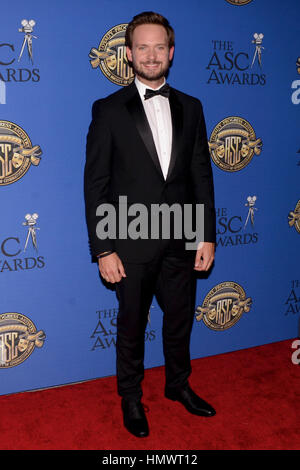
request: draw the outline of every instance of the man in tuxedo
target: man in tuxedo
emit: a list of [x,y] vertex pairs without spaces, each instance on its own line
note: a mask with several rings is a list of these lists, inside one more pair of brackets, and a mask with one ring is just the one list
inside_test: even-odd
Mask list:
[[[98,258],[99,270],[104,280],[115,285],[119,304],[116,350],[117,358],[117,380],[118,392],[121,397],[124,424],[128,431],[138,437],[145,437],[150,433],[142,402],[141,382],[144,376],[144,336],[150,307],[154,294],[163,312],[163,349],[165,360],[165,397],[181,403],[190,413],[207,417],[215,415],[215,410],[190,388],[188,381],[191,370],[189,346],[194,314],[195,271],[207,271],[213,263],[215,246],[215,216],[213,182],[204,117],[200,101],[169,86],[165,80],[174,52],[174,32],[167,19],[157,13],[145,12],[135,16],[127,27],[125,40],[127,56],[135,72],[135,78],[132,84],[93,104],[92,121],[88,132],[85,174],[85,195],[87,224],[92,255]],[[103,221],[104,213],[101,209],[107,203],[112,204],[118,215],[121,211],[120,196],[125,196],[129,205],[139,203],[151,211],[153,204],[179,204],[183,209],[185,204],[204,204],[204,237],[193,251],[186,249],[186,238],[179,239],[175,234],[174,223],[171,229],[169,238],[159,237],[124,237],[109,233],[106,238],[99,233],[99,221]],[[127,222],[132,221],[132,212]]]

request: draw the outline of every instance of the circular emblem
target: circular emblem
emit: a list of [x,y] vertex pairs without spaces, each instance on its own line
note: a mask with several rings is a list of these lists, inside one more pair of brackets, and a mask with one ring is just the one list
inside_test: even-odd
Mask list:
[[42,152],[39,146],[33,146],[28,135],[21,127],[14,123],[9,121],[0,120],[0,186],[11,184],[22,178],[29,169],[32,164],[36,166],[39,164]]
[[296,205],[295,209],[289,213],[288,220],[289,218],[289,224],[291,227],[294,226],[299,234],[300,232],[300,200],[299,200]]
[[225,0],[229,3],[233,5],[236,5],[241,6],[249,3],[253,0]]
[[116,25],[112,28],[103,36],[97,50],[96,48],[92,48],[89,54],[91,65],[94,68],[100,67],[100,69],[107,78],[114,83],[121,86],[127,86],[134,80],[134,73],[132,67],[129,65],[126,53],[125,40],[125,33],[128,23]]
[[196,310],[196,318],[199,322],[202,318],[205,324],[205,325],[211,329],[218,331],[222,331],[231,327],[236,324],[244,312],[249,312],[252,301],[251,298],[247,298],[244,289],[238,284],[234,282],[228,281],[219,284],[209,291],[203,302],[202,306],[198,306]]
[[298,74],[300,74],[300,57],[298,57],[296,62],[297,70]]
[[45,335],[43,331],[38,332],[33,322],[27,317],[19,313],[5,313],[0,315],[0,368],[10,368],[18,365],[27,359],[33,351],[35,347],[42,347],[45,339]]
[[228,172],[234,172],[242,169],[249,164],[254,154],[258,155],[261,153],[262,143],[261,139],[257,139],[254,130],[248,121],[243,118],[235,116],[231,116],[224,119],[217,124],[213,130],[208,144],[213,162],[221,169]]

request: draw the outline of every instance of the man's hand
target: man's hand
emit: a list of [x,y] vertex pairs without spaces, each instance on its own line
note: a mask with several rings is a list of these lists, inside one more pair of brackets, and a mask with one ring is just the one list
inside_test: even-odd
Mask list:
[[196,253],[194,269],[197,271],[208,271],[212,264],[214,260],[215,246],[215,244],[210,242],[200,242]]
[[118,282],[123,278],[121,277],[126,277],[125,271],[122,263],[120,258],[115,252],[109,255],[98,259],[99,270],[101,275],[107,282],[114,283]]

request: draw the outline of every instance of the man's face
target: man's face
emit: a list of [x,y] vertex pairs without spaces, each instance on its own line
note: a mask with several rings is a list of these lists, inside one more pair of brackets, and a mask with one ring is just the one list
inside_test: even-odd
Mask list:
[[27,348],[29,344],[29,341],[23,338],[20,338],[18,345],[18,349],[20,352],[24,352]]
[[132,35],[132,49],[126,48],[128,60],[132,62],[133,68],[138,78],[141,78],[143,82],[151,85],[151,82],[160,81],[166,74],[169,68],[170,61],[172,60],[174,51],[174,46],[169,49],[167,32],[163,26],[154,24],[145,24],[136,27]]

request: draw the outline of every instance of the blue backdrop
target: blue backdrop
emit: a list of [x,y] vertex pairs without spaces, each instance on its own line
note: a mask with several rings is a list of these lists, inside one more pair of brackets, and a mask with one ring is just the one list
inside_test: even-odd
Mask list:
[[[175,29],[176,39],[175,56],[168,80],[171,85],[200,99],[204,107],[214,175],[217,213],[217,245],[215,265],[211,273],[198,280],[195,316],[191,345],[192,359],[296,337],[300,303],[299,251],[300,229],[299,148],[300,77],[299,4],[298,0],[253,0],[247,3],[223,0],[206,1],[128,0],[72,0],[44,2],[15,0],[2,6],[0,44],[0,185],[2,208],[0,242],[1,307],[0,312],[0,394],[4,394],[85,380],[115,374],[115,350],[117,303],[114,291],[106,289],[99,278],[96,265],[90,262],[83,198],[83,176],[86,136],[91,117],[91,104],[120,88],[103,74],[100,67],[92,68],[89,54],[92,48],[98,49],[102,37],[116,25],[128,23],[135,14],[145,10],[155,10],[166,16]],[[164,364],[161,337],[162,314],[154,298],[151,310],[151,320],[147,327],[145,364],[147,368]],[[244,155],[253,156],[246,165],[240,143],[245,141]],[[231,157],[231,166],[224,170],[221,163]],[[242,158],[244,166],[237,170],[237,159]],[[227,133],[213,132],[219,124]],[[253,128],[256,138],[249,136],[249,125]],[[21,23],[22,19],[34,20],[35,24]],[[32,58],[28,54],[32,40]],[[241,117],[239,121],[227,117]]]

